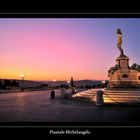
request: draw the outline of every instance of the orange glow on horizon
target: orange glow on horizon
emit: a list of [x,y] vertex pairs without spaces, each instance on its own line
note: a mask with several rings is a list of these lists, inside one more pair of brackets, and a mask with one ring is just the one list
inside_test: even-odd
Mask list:
[[0,74],[0,78],[3,79],[21,79],[21,77],[19,77],[19,74],[23,74],[26,75],[25,79],[28,80],[41,80],[48,81],[46,80],[52,81],[52,79],[56,79],[57,81],[62,80],[70,80],[70,77],[73,76],[74,78],[74,80],[81,80],[85,79],[94,80],[105,80],[107,79],[107,75],[105,70],[104,73],[101,73],[101,71],[97,72],[94,71],[92,72],[87,73],[88,70],[87,69],[83,70],[82,68],[80,72],[79,70],[78,72],[77,67],[72,70],[69,71],[61,69],[48,69],[48,71],[47,71],[44,69],[38,68],[38,69],[33,67],[33,69],[31,66],[26,68],[22,67],[17,67],[16,69],[11,67],[12,66],[9,66],[1,68]]
[[[37,80],[48,81],[46,80],[53,81],[60,81],[58,80],[62,81],[60,80],[64,81],[62,80],[69,82],[70,82],[69,80],[71,76],[72,75],[66,75],[68,76],[64,75],[57,75],[53,76],[45,74],[39,74],[37,75],[33,73],[32,75],[31,75],[27,73],[24,75],[28,75],[24,78],[26,78],[26,80]],[[98,77],[96,74],[96,77],[92,76],[86,76],[82,75],[84,76],[77,75],[73,75],[75,81],[76,80],[85,80],[83,79],[92,80],[107,80],[107,77],[103,77],[99,75]],[[0,79],[21,79],[21,75],[20,77],[19,74],[15,73],[11,73],[9,74],[5,73],[1,74],[0,72]],[[54,77],[56,78],[53,78]]]
[[[100,74],[100,72],[96,73],[93,71],[93,74],[92,72],[88,73],[85,71],[84,73],[84,70],[80,72],[73,72],[76,70],[73,70],[72,74],[71,72],[61,71],[56,71],[55,73],[55,70],[53,71],[52,72],[38,69],[38,70],[33,68],[32,70],[31,68],[29,69],[24,70],[20,69],[1,69],[0,76],[1,79],[21,79],[21,76],[20,78],[19,74],[23,74],[27,77],[24,78],[27,80],[37,80],[48,81],[46,80],[52,81],[54,79],[57,81],[62,80],[63,82],[63,80],[67,81],[70,80],[70,77],[73,76],[74,80],[82,80],[86,79],[93,80],[107,80],[108,77],[107,76],[106,72]],[[106,74],[106,76],[102,76],[104,75]]]

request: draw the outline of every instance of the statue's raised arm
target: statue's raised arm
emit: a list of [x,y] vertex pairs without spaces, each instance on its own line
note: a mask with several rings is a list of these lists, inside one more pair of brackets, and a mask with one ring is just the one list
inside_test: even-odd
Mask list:
[[122,34],[121,29],[118,28],[117,31],[117,35],[118,39],[117,42],[117,46],[120,52],[120,55],[123,55],[123,48],[121,47],[122,43]]

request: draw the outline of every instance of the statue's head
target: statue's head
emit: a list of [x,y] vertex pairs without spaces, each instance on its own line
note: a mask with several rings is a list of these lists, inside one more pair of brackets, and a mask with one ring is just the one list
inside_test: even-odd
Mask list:
[[117,34],[123,35],[122,34],[121,29],[119,27],[117,30]]

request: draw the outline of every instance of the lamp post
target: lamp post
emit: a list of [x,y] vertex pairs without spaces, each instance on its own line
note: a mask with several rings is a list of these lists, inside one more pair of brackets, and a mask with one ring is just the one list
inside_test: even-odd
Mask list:
[[104,79],[102,82],[102,88],[104,88],[106,81]]
[[70,87],[70,81],[69,80],[67,81],[66,82],[68,86],[69,89]]
[[68,79],[67,83],[69,84],[70,82]]
[[21,91],[24,91],[24,83],[25,75],[24,74],[20,74],[19,76],[21,79]]

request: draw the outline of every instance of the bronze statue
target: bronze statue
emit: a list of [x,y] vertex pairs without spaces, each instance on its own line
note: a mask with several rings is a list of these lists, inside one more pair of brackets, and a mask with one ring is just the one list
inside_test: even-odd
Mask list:
[[117,46],[120,52],[120,55],[123,55],[123,48],[121,47],[122,43],[122,34],[121,29],[118,28],[117,31],[118,41],[117,42]]

